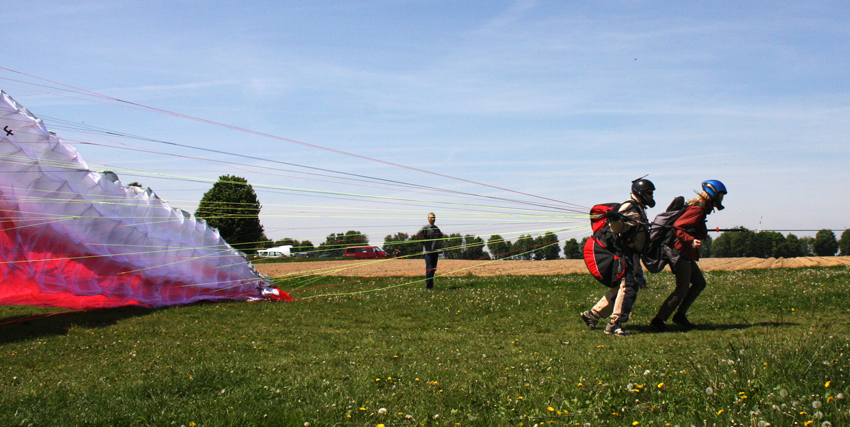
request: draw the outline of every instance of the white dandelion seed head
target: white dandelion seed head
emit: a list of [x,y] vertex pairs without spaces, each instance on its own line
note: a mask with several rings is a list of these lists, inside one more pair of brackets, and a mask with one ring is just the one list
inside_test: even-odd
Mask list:
[[817,409],[821,408],[822,404],[820,401],[816,400],[812,402],[812,407],[815,409]]
[[788,396],[788,393],[786,389],[781,389],[779,393],[780,395],[780,397],[785,398]]
[[710,386],[705,389],[705,393],[708,395],[712,395],[714,392],[713,388]]

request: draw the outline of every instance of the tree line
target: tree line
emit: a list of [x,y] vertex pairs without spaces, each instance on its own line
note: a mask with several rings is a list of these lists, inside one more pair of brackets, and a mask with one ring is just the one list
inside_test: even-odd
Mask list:
[[[735,227],[735,231],[725,232],[713,240],[710,236],[704,240],[704,244],[700,249],[700,257],[709,257],[724,258],[728,257],[787,258],[811,256],[850,256],[850,229],[845,230],[838,239],[833,231],[826,229],[819,230],[814,237],[798,237],[791,233],[786,236],[778,232],[772,231],[763,231],[755,232],[742,227]],[[564,252],[566,259],[582,259],[581,249],[588,238],[584,238],[580,243],[573,238],[564,243]]]
[[[231,246],[250,254],[259,249],[283,245],[293,245],[293,252],[326,253],[330,256],[341,256],[346,246],[369,245],[368,237],[358,231],[350,230],[343,233],[331,233],[317,248],[310,240],[300,241],[289,238],[273,241],[266,237],[258,216],[262,207],[254,190],[245,178],[229,175],[222,175],[209,191],[204,194],[195,213],[196,217],[204,219],[209,225],[218,229],[220,234]],[[714,239],[707,238],[701,250],[701,257],[785,257],[850,255],[850,229],[845,230],[838,239],[833,231],[825,229],[818,231],[814,237],[798,237],[793,234],[784,235],[774,231],[752,231],[740,226],[732,232],[724,232]],[[447,234],[443,246],[446,258],[475,260],[488,259],[507,259],[538,260],[559,258],[561,249],[557,235],[550,231],[536,237],[521,235],[513,242],[495,234],[486,240],[474,235]],[[415,235],[400,232],[385,237],[383,248],[386,252],[400,256],[421,256],[422,246]],[[580,260],[587,237],[580,242],[573,238],[563,242],[564,258]],[[129,185],[142,186],[138,182]]]

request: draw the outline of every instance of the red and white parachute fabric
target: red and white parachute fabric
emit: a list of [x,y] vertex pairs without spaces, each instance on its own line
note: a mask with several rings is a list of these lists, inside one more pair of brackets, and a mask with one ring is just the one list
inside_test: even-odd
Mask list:
[[114,174],[91,171],[74,148],[47,130],[43,122],[0,90],[0,242],[0,305],[29,305],[84,309],[135,305],[153,307],[186,304],[200,301],[269,299],[288,300],[289,296],[273,287],[247,260],[244,255],[225,242],[216,229],[187,212],[172,208],[151,191],[122,185]]

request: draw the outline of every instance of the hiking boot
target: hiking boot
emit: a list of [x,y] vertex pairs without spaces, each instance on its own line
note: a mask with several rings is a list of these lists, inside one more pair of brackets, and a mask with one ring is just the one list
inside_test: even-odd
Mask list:
[[589,310],[581,313],[580,316],[589,329],[595,329],[599,321],[599,317],[593,314],[592,311]]
[[619,322],[609,322],[604,331],[605,334],[621,336],[625,336],[630,335],[630,332],[624,330]]
[[692,329],[696,328],[696,325],[695,325],[688,320],[685,314],[680,313],[676,313],[671,320],[675,323],[684,327],[688,329]]
[[656,317],[651,320],[650,324],[659,332],[666,332],[667,328],[664,321]]

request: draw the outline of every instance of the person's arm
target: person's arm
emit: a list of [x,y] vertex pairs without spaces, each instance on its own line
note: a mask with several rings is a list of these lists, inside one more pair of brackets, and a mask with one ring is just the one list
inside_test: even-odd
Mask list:
[[674,224],[676,236],[681,243],[683,247],[699,247],[694,245],[694,241],[699,239],[694,235],[695,231],[695,225],[703,219],[703,211],[701,207],[697,205],[693,205],[687,209],[682,215]]

